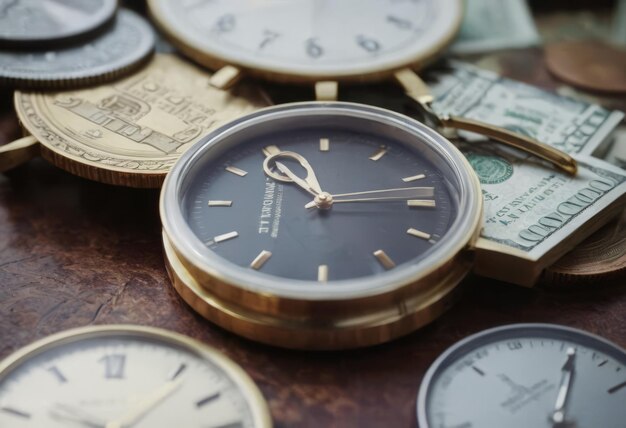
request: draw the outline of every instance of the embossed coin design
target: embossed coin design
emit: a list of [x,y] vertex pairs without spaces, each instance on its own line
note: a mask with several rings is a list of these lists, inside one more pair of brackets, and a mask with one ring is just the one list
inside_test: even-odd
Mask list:
[[85,44],[47,51],[28,52],[0,50],[0,84],[5,86],[59,88],[98,83],[107,80],[111,80],[134,69],[150,56],[154,47],[155,37],[153,30],[145,20],[129,10],[121,9],[117,14],[114,22],[107,31]]
[[71,427],[112,428],[168,428],[179,426],[187,428],[206,427],[270,428],[272,424],[267,406],[258,388],[241,368],[217,351],[193,339],[161,329],[124,325],[79,328],[60,333],[40,340],[14,353],[0,363],[0,426],[16,428],[42,427],[51,428]]
[[[225,91],[213,88],[208,84],[209,74],[172,55],[158,54],[146,67],[133,75],[112,83],[92,88],[72,91],[37,93],[15,92],[15,106],[20,120],[33,137],[26,138],[31,144],[39,145],[42,156],[54,164],[76,175],[111,184],[135,187],[159,187],[170,168],[184,151],[212,129],[237,117],[268,104],[259,88],[252,85],[239,87],[234,91]],[[22,141],[17,141],[15,151],[34,150]],[[9,156],[12,148],[10,144],[0,148],[0,156]]]
[[428,370],[421,384],[417,404],[418,421],[420,428],[449,427],[567,428],[583,427],[623,428],[626,417],[626,351],[602,338],[583,331],[552,324],[515,324],[495,328],[478,333],[455,344],[439,357]]
[[46,0],[0,0],[0,46],[9,48],[56,47],[59,43],[72,41],[89,36],[113,19],[117,6],[117,0],[92,0],[70,1]]

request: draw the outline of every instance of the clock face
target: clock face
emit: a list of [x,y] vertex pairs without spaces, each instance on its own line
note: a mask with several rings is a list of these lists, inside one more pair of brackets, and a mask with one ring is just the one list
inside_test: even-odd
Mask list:
[[161,337],[161,333],[113,330],[108,332],[101,329],[95,334],[72,336],[49,343],[26,356],[0,374],[0,426],[21,427],[137,427],[163,427],[182,426],[187,427],[238,428],[259,426],[255,421],[254,408],[257,404],[249,401],[250,394],[242,385],[250,380],[241,381],[239,372],[234,376],[222,357],[214,359],[174,340]]
[[617,428],[622,427],[626,418],[626,353],[614,345],[584,332],[553,325],[514,325],[499,328],[470,337],[447,351],[429,370],[422,385],[418,407],[420,427],[476,427],[493,426],[517,428],[534,427],[556,428],[565,427],[596,427]]
[[194,57],[204,56],[216,58],[221,62],[264,71],[303,77],[356,77],[365,73],[378,73],[398,68],[427,59],[442,49],[456,32],[463,12],[458,0],[347,0],[339,1],[317,0],[286,1],[220,0],[201,2],[194,0],[173,1],[169,0],[152,0],[151,9],[158,22],[181,44],[195,51]]
[[[224,273],[246,276],[253,284],[268,283],[272,287],[284,285],[295,290],[313,288],[321,292],[320,283],[332,282],[369,287],[364,279],[385,278],[391,282],[395,271],[423,272],[459,251],[457,238],[468,233],[463,221],[478,216],[475,204],[479,197],[469,192],[466,184],[451,158],[461,159],[443,150],[449,143],[427,128],[405,117],[380,109],[345,103],[303,103],[266,110],[258,115],[251,115],[207,138],[202,149],[194,151],[174,175],[180,176],[176,206],[165,210],[164,227],[176,248],[191,248],[202,257],[201,261]],[[458,214],[469,208],[467,218]],[[171,186],[166,185],[165,200]],[[306,180],[314,184],[309,189]]]

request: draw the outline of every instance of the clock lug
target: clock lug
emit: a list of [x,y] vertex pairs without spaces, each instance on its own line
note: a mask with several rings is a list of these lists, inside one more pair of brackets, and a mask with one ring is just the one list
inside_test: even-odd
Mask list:
[[338,98],[338,81],[319,81],[315,83],[315,96],[317,101],[336,101]]
[[240,69],[230,65],[227,65],[218,70],[213,74],[209,80],[210,85],[218,89],[226,90],[230,88],[236,84],[241,78],[243,73]]
[[0,173],[11,169],[37,156],[40,152],[39,143],[35,137],[31,136],[27,136],[7,144],[0,146]]

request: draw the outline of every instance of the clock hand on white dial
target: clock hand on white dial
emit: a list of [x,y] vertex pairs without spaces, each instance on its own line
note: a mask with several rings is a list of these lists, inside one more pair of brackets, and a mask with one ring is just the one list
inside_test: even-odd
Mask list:
[[104,428],[123,428],[132,426],[142,417],[179,388],[182,383],[182,378],[179,379],[168,381],[150,393],[136,404],[132,406],[120,417],[112,421],[107,422]]
[[567,399],[570,393],[572,381],[575,369],[574,361],[575,363],[576,349],[569,346],[567,350],[567,358],[562,368],[562,374],[554,411],[551,417],[553,424],[553,428],[558,428],[562,427],[565,421],[565,407]]
[[61,419],[70,422],[75,422],[80,424],[85,427],[92,428],[106,428],[104,422],[97,420],[100,419],[93,416],[81,409],[67,404],[55,403],[49,410],[49,415],[56,419]]
[[[406,187],[404,188],[397,188],[338,194],[333,195],[326,193],[322,193],[316,196],[314,200],[306,204],[304,208],[328,208],[335,203],[385,201],[410,200],[415,198],[434,197],[434,187]],[[364,198],[337,199],[351,196],[365,196],[372,195],[372,197]]]

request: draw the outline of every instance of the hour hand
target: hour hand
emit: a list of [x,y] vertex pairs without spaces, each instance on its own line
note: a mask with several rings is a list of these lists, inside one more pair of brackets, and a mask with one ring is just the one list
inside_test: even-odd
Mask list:
[[104,422],[99,421],[93,416],[89,414],[80,408],[65,404],[56,403],[49,411],[50,416],[54,419],[77,423],[87,428],[105,428]]

